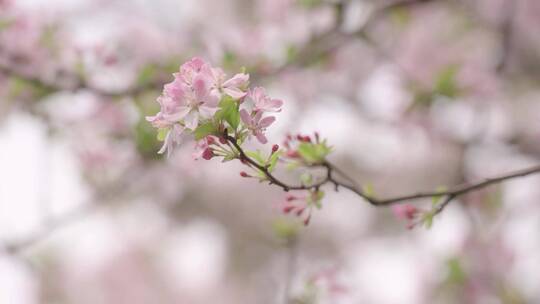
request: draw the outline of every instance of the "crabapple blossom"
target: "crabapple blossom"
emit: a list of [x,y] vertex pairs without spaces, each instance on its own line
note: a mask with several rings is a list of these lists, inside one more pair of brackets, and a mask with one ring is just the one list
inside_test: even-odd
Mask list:
[[240,112],[240,116],[244,124],[248,128],[252,135],[256,137],[260,143],[264,144],[268,141],[264,133],[269,126],[275,121],[275,117],[271,116],[266,117],[262,118],[263,112],[261,111],[257,111],[250,115],[244,108]]
[[244,73],[240,73],[235,75],[229,80],[225,80],[226,76],[222,69],[217,68],[212,70],[214,79],[214,90],[217,90],[218,93],[221,92],[230,96],[236,99],[243,98],[247,94],[245,91],[249,83],[249,75]]
[[[159,153],[167,152],[170,157],[175,145],[180,144],[182,135],[185,131],[189,133],[196,133],[199,126],[204,125],[208,129],[210,122],[215,132],[224,125],[218,123],[214,124],[217,112],[224,109],[218,106],[227,96],[234,101],[233,108],[234,115],[238,116],[240,99],[246,96],[249,79],[249,74],[239,73],[228,79],[223,71],[219,68],[215,68],[201,58],[195,57],[182,65],[177,73],[173,74],[174,80],[164,86],[162,94],[156,99],[160,106],[160,111],[155,115],[146,118],[152,125],[160,130],[160,139],[164,141]],[[258,138],[264,138],[263,131],[260,125],[257,129]],[[207,158],[211,155],[206,152],[203,158]],[[268,126],[268,118],[262,122]],[[203,146],[198,144],[198,148]],[[254,130],[253,126],[249,126]]]
[[269,97],[266,93],[264,88],[260,87],[257,87],[252,90],[250,90],[248,96],[254,103],[254,111],[271,112],[281,112],[281,106],[283,105],[283,101],[278,99],[273,99]]

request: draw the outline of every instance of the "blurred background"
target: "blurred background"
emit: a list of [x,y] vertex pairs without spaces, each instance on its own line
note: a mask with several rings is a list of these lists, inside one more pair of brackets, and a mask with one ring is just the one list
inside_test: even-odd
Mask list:
[[328,192],[322,210],[315,213],[310,225],[304,228],[295,218],[282,216],[278,207],[284,196],[280,189],[239,178],[240,164],[192,160],[193,143],[185,143],[169,160],[160,156],[155,130],[143,118],[158,111],[156,98],[182,62],[199,55],[232,75],[245,66],[254,85],[264,85],[272,96],[286,101],[268,135],[271,143],[281,143],[286,133],[319,131],[336,148],[330,159],[361,183],[370,183],[380,197],[404,194],[472,181],[537,164],[540,157],[540,2],[536,0],[93,0],[0,0],[0,304],[58,303],[97,304],[196,303],[366,303],[385,304],[430,303],[540,303],[540,176],[529,176],[459,197],[436,219],[432,228],[410,230],[386,208],[374,208],[348,191]]

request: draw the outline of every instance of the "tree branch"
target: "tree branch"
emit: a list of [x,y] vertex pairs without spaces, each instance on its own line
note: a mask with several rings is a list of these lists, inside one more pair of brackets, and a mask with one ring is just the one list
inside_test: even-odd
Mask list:
[[78,76],[73,75],[70,77],[76,80],[76,85],[66,86],[53,82],[47,81],[35,75],[24,73],[8,65],[0,64],[0,73],[10,76],[18,78],[36,87],[50,92],[67,91],[75,92],[81,90],[89,90],[103,97],[111,98],[132,97],[136,97],[151,89],[162,87],[164,83],[159,81],[149,83],[142,85],[137,85],[123,90],[113,91],[105,90],[101,88],[98,88],[92,85],[86,80]]
[[[249,164],[259,170],[267,177],[269,184],[274,184],[280,187],[285,191],[296,190],[316,190],[325,185],[330,184],[334,184],[336,192],[340,186],[353,192],[374,206],[381,207],[424,198],[445,197],[445,200],[439,206],[435,212],[436,215],[441,212],[451,201],[460,196],[470,192],[509,180],[534,174],[540,173],[540,165],[538,165],[490,178],[474,183],[467,183],[456,186],[446,190],[439,191],[421,192],[383,199],[376,198],[368,194],[357,185],[352,178],[347,175],[340,169],[336,167],[327,161],[312,166],[317,167],[322,167],[326,169],[325,177],[321,180],[311,185],[290,185],[274,176],[266,167],[259,164],[254,160],[247,156],[234,137],[225,134],[225,138],[238,150],[239,155],[239,159]],[[336,172],[351,183],[339,181],[332,175]]]

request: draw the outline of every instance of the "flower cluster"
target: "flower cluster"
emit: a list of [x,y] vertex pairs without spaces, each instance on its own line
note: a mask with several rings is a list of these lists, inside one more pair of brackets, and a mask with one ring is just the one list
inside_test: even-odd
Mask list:
[[275,117],[266,115],[267,112],[280,112],[283,101],[268,97],[264,89],[259,87],[249,89],[249,75],[245,73],[239,73],[228,79],[222,70],[214,67],[200,58],[194,58],[180,66],[180,72],[174,74],[174,80],[164,86],[163,94],[157,99],[161,110],[155,115],[146,118],[155,127],[159,129],[158,138],[164,142],[159,153],[167,152],[169,157],[176,146],[186,138],[191,136],[197,141],[195,157],[210,159],[213,155],[233,156],[221,146],[224,142],[218,139],[223,136],[225,131],[229,132],[241,141],[252,136],[256,137],[263,144],[267,142],[265,131],[274,121]]
[[285,214],[291,214],[295,216],[303,219],[303,224],[308,225],[311,219],[313,207],[320,209],[321,207],[321,201],[324,196],[324,192],[317,190],[312,191],[308,191],[307,194],[301,195],[287,195],[285,201],[282,206],[281,211]]
[[[159,152],[170,156],[176,146],[189,137],[195,140],[194,158],[207,160],[220,156],[224,161],[239,160],[247,167],[247,171],[240,172],[241,177],[258,179],[258,181],[279,184],[284,190],[289,191],[289,186],[277,180],[272,174],[278,163],[286,163],[288,169],[325,167],[326,158],[332,149],[316,133],[312,136],[305,135],[287,136],[283,150],[275,143],[267,154],[260,150],[251,151],[244,148],[244,143],[251,138],[256,138],[259,143],[266,144],[268,140],[265,134],[266,130],[275,120],[274,113],[280,112],[283,104],[282,100],[270,98],[263,87],[249,88],[249,74],[239,73],[229,79],[221,69],[213,67],[200,58],[194,58],[181,66],[179,72],[174,74],[174,81],[165,85],[162,93],[157,100],[161,109],[156,115],[147,117],[148,121],[159,130],[158,139],[164,142]],[[309,224],[313,208],[320,209],[324,192],[319,188],[323,183],[311,174],[308,169],[300,175],[300,182],[294,188],[300,192],[296,196],[288,195],[282,211],[287,214],[292,214],[302,219],[305,225]]]

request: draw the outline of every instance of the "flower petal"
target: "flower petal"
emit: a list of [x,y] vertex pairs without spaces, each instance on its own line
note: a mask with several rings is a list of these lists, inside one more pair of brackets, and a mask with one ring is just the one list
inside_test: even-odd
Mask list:
[[245,96],[246,96],[247,93],[237,88],[233,87],[231,88],[224,88],[223,91],[226,94],[230,96],[235,99],[239,99]]
[[274,122],[276,118],[273,116],[263,118],[259,123],[259,126],[263,128],[265,128],[269,126]]
[[247,111],[246,109],[241,109],[239,115],[240,113],[241,120],[244,121],[242,122],[248,126],[248,127],[252,125],[252,121],[251,117]]

